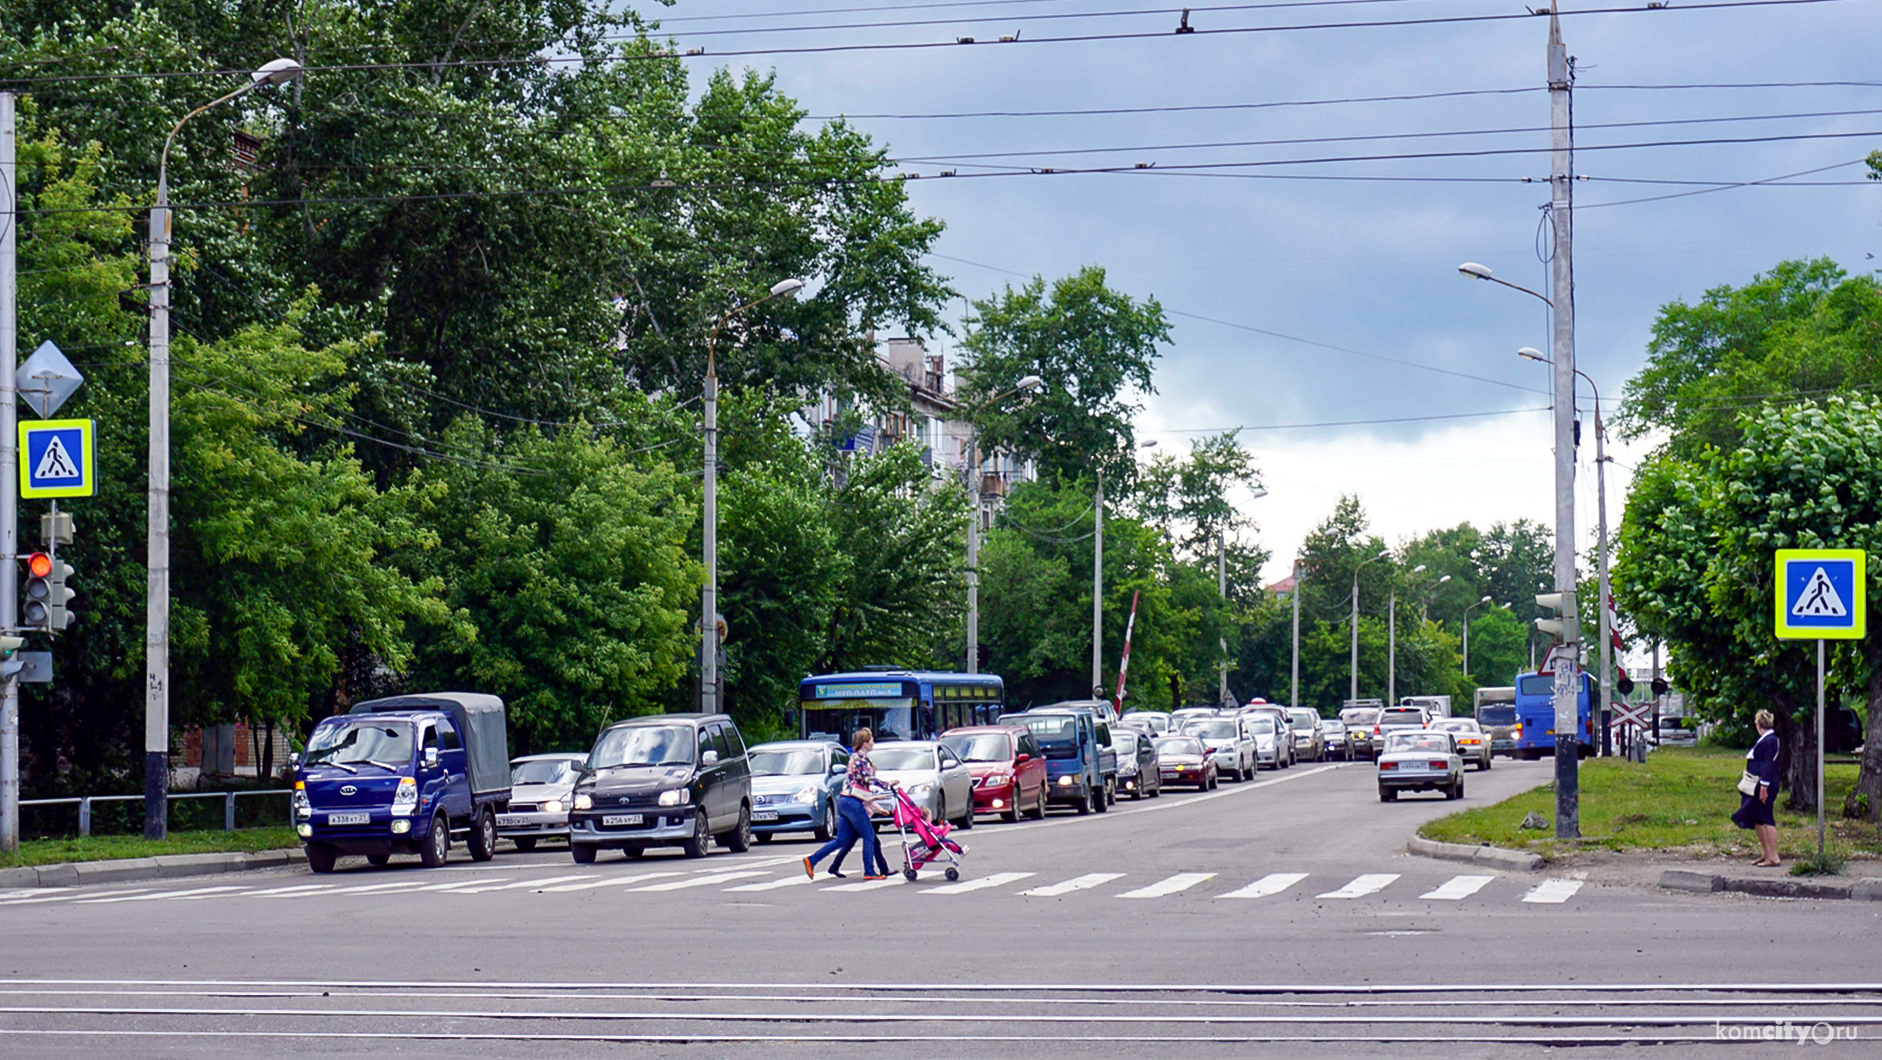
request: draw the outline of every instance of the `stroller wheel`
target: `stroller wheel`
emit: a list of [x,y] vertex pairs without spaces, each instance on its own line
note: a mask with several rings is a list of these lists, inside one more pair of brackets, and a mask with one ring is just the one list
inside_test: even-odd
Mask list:
[[945,877],[949,882],[957,881],[960,875],[958,868],[950,867],[945,870]]
[[912,868],[904,869],[903,875],[908,882],[915,882],[918,877],[918,871]]

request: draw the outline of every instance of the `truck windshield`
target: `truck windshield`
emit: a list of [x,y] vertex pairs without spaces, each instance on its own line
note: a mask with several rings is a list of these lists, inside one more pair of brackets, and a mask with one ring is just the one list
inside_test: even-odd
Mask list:
[[1514,725],[1517,719],[1515,705],[1505,705],[1489,706],[1478,707],[1478,722],[1484,725],[1501,726]]
[[1032,730],[1045,756],[1051,758],[1073,758],[1077,756],[1077,718],[1069,715],[1024,715],[1019,720]]
[[390,770],[399,770],[414,760],[414,732],[409,722],[361,721],[319,726],[310,739],[302,765],[327,765],[344,766],[370,764]]
[[591,767],[597,769],[616,768],[630,766],[685,765],[694,762],[695,731],[689,726],[634,726],[610,730],[602,735],[590,756]]

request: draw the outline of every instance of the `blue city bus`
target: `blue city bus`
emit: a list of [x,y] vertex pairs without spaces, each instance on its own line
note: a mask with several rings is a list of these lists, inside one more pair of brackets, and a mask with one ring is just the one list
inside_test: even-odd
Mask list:
[[[1553,698],[1554,675],[1550,673],[1518,673],[1515,679],[1515,703],[1517,726],[1515,734],[1515,755],[1530,760],[1554,754],[1555,716]],[[1585,672],[1578,672],[1580,686],[1577,702],[1580,758],[1592,754],[1594,736],[1592,730],[1592,678]]]
[[1004,683],[998,675],[906,670],[873,670],[863,672],[817,675],[805,678],[800,685],[799,724],[801,738],[831,738],[846,744],[857,727],[869,727],[878,740],[934,738],[946,730],[960,726],[992,723],[1005,711]]

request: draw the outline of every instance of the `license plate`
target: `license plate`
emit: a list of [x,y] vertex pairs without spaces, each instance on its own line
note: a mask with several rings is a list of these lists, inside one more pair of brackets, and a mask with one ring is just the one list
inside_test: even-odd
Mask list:
[[330,825],[351,825],[368,824],[370,820],[370,813],[329,813],[326,821]]
[[752,814],[752,820],[755,822],[775,822],[778,818],[778,813],[774,810],[754,810]]
[[521,827],[528,823],[524,817],[512,815],[498,815],[496,824],[500,827]]
[[602,817],[602,826],[607,827],[614,827],[640,825],[643,819],[641,814],[623,814],[621,815],[610,815]]

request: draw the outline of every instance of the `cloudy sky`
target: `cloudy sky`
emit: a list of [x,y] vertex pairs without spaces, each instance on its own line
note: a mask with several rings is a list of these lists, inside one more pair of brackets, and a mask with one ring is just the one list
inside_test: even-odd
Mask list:
[[[665,30],[711,63],[766,68],[816,116],[848,115],[921,180],[909,185],[915,207],[948,223],[934,262],[970,298],[1024,277],[1101,264],[1119,289],[1161,300],[1175,327],[1140,427],[1178,452],[1200,431],[1240,426],[1271,493],[1252,505],[1279,578],[1303,535],[1347,492],[1362,497],[1378,531],[1394,543],[1435,526],[1552,516],[1548,370],[1514,356],[1520,346],[1548,347],[1546,307],[1521,293],[1459,277],[1458,262],[1483,261],[1512,282],[1547,291],[1537,232],[1547,194],[1546,19],[1488,0],[1317,0],[1196,6],[1188,20],[1198,33],[1176,35],[1180,8],[1113,0],[914,0],[683,0],[663,14]],[[1579,362],[1611,406],[1638,367],[1659,306],[1749,278],[1786,257],[1827,256],[1860,273],[1882,249],[1882,191],[1856,162],[1882,145],[1882,76],[1873,69],[1882,5],[1865,0],[1693,7],[1674,0],[1669,9],[1572,13],[1619,3],[1564,5],[1563,34],[1578,71],[1575,250]],[[1615,446],[1609,513],[1617,522],[1635,448]],[[1580,528],[1593,526],[1592,447],[1583,449]],[[1816,169],[1779,185],[1703,191],[1705,182],[1761,181]],[[1137,110],[1133,113],[985,117],[983,112]],[[966,36],[980,44],[895,49],[852,46],[952,42]],[[1027,169],[1123,167],[1125,172],[1032,174]],[[1699,139],[1735,142],[1601,148]],[[940,172],[1023,174],[940,179]]]

